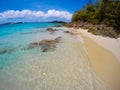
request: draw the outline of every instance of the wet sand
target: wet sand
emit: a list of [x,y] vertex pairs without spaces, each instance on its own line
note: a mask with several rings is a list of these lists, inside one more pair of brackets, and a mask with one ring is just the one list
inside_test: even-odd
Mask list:
[[80,29],[77,30],[80,31],[84,36],[85,34],[85,36],[90,38],[94,41],[99,45],[103,47],[113,53],[117,59],[117,61],[118,59],[120,63],[120,38],[114,39],[116,38],[103,37],[104,36],[94,35],[90,33],[88,33],[88,30]]
[[[119,61],[112,52],[103,47],[98,44],[96,43],[98,42],[93,41],[90,37],[86,35],[81,32],[80,36],[81,35],[82,35],[84,42],[84,44],[87,49],[88,55],[90,59],[89,59],[94,70],[96,74],[110,86],[112,90],[120,90],[120,85],[119,87],[120,79],[120,63]],[[76,32],[78,31],[73,31]],[[109,44],[108,45],[109,47]]]

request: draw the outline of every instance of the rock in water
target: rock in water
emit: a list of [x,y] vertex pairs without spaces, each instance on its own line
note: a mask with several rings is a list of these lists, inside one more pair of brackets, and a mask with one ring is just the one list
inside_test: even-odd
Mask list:
[[57,43],[59,43],[62,37],[58,37],[53,40],[43,40],[38,44],[42,46],[42,48],[41,46],[42,52],[54,51],[56,47]]
[[7,51],[8,50],[0,50],[0,54],[5,54]]
[[45,30],[51,33],[53,33],[58,30],[52,28],[48,28]]
[[63,37],[58,37],[54,40],[58,43],[59,43],[62,38]]
[[58,44],[57,40],[43,40],[38,44],[41,46],[42,52],[54,51],[56,47],[57,42]]
[[54,51],[56,47],[56,45],[52,44],[46,44],[42,46],[42,52]]
[[64,33],[72,33],[69,31],[64,31]]
[[29,43],[31,44],[27,47],[30,49],[37,47],[39,44],[40,43],[34,42],[33,43]]
[[56,47],[57,43],[59,43],[62,37],[58,37],[53,40],[43,40],[39,42],[34,42],[29,44],[28,49],[31,49],[37,47],[41,47],[42,51],[43,52],[54,51]]

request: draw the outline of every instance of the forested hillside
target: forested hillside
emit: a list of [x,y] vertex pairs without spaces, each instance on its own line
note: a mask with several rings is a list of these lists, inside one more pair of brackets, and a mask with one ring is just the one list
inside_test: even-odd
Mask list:
[[92,3],[92,2],[87,5],[83,8],[82,9],[75,12],[72,18],[72,22],[84,22],[82,23],[86,22],[90,23],[94,25],[101,25],[101,24],[105,25],[109,27],[113,27],[115,31],[117,34],[120,33],[120,1],[118,0],[100,0],[95,3]]

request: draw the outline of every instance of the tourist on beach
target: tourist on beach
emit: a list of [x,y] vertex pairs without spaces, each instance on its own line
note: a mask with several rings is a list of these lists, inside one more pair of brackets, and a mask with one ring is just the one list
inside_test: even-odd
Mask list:
[[76,24],[73,24],[73,29],[74,29],[78,26]]

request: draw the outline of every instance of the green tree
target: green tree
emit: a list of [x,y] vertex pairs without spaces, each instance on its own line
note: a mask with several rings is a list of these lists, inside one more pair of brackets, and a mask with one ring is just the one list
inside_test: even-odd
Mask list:
[[90,22],[96,24],[101,24],[101,23],[105,24],[109,26],[112,26],[116,28],[120,29],[120,1],[118,0],[103,0],[101,1],[99,0],[98,3],[94,4],[90,2],[91,3],[87,4],[87,6],[80,10],[76,12],[75,13],[72,18],[72,20],[73,22],[78,21]]
[[77,11],[72,17],[72,22],[79,21],[87,21],[87,16],[84,10],[79,10],[81,11]]

